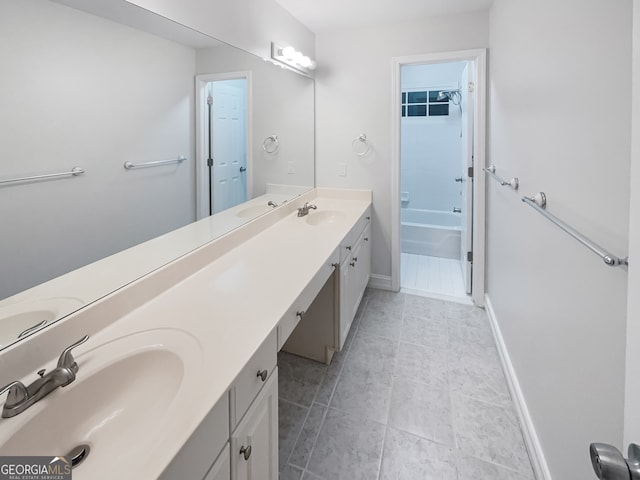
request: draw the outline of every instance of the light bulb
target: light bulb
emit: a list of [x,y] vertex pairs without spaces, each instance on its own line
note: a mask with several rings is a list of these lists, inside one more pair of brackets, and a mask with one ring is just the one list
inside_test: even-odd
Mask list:
[[297,53],[293,47],[289,46],[288,46],[283,49],[282,50],[282,55],[286,58],[290,60],[294,59],[296,53]]
[[305,68],[309,68],[309,67],[311,64],[312,63],[310,58],[306,56],[303,56],[300,60],[300,65]]
[[315,70],[317,66],[317,63],[313,60],[311,60],[310,64],[307,68],[310,70]]
[[294,54],[293,59],[294,62],[300,65],[303,57],[303,54],[300,52],[296,51]]

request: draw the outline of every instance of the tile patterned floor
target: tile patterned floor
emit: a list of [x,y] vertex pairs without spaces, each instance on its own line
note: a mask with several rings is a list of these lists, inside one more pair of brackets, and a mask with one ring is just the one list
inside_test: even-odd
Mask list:
[[329,366],[281,352],[279,356],[279,406],[280,480],[533,480],[534,476],[485,313],[475,307],[412,295],[368,289],[343,350]]
[[460,260],[402,253],[401,258],[401,285],[402,291],[410,294],[421,295],[427,292],[431,295],[445,299],[449,297],[463,299],[471,303],[466,294],[463,280]]

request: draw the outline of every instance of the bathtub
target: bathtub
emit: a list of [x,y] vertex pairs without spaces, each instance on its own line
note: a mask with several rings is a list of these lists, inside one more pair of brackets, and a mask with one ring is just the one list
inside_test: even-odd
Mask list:
[[460,258],[461,242],[461,216],[450,212],[407,208],[401,208],[401,252],[406,253],[448,258]]

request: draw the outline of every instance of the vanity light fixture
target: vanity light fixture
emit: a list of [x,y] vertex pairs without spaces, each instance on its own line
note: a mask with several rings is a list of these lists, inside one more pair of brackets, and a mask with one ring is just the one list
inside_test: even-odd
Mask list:
[[272,41],[271,46],[271,57],[274,62],[287,67],[305,75],[310,75],[312,71],[316,68],[316,62],[301,52],[295,50],[295,48],[291,46],[281,46]]

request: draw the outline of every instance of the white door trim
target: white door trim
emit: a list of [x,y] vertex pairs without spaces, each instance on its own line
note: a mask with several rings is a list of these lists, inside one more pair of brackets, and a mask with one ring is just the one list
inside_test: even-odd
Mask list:
[[208,155],[206,97],[205,88],[207,83],[215,81],[241,79],[245,79],[247,84],[246,93],[246,135],[247,199],[253,198],[252,138],[252,92],[251,71],[226,72],[225,73],[196,75],[195,79],[196,123],[195,127],[196,137],[195,141],[196,145],[196,219],[199,220],[209,215],[207,199],[208,193],[208,176],[206,163]]
[[397,292],[400,288],[400,259],[401,255],[400,238],[400,134],[401,88],[401,69],[402,65],[438,63],[457,61],[472,61],[475,65],[475,85],[476,89],[474,123],[474,184],[473,203],[474,207],[473,220],[473,271],[472,278],[473,288],[472,299],[477,306],[484,306],[485,287],[484,283],[485,257],[485,179],[483,172],[486,162],[486,48],[438,53],[397,57],[392,58],[392,75],[391,110],[393,114],[391,138],[392,143],[391,170],[391,283],[392,289]]

